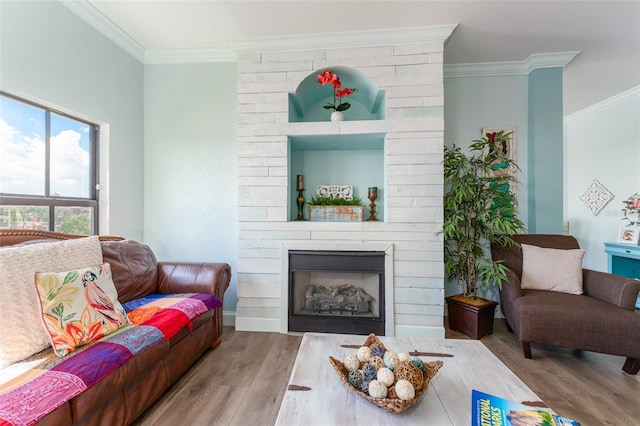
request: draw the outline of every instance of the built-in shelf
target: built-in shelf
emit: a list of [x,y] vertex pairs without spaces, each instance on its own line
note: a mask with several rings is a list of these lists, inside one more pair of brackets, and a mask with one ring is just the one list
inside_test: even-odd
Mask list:
[[[304,177],[304,199],[309,200],[315,196],[317,185],[351,185],[354,189],[354,195],[360,197],[365,208],[365,218],[369,217],[369,200],[367,196],[369,187],[378,187],[376,216],[380,222],[384,220],[385,178],[385,140],[389,124],[385,119],[385,93],[377,88],[367,76],[358,70],[344,67],[330,67],[316,71],[302,80],[295,92],[289,94],[289,123],[278,129],[288,136],[289,202],[289,220],[296,220],[298,212],[296,201],[298,194],[296,187],[298,174]],[[317,81],[317,75],[328,69],[340,76],[342,87],[357,87],[357,92],[345,99],[352,105],[345,113],[345,121],[329,122],[332,110],[323,108],[325,104],[333,102],[333,88],[328,85],[322,86]],[[308,220],[308,207],[305,203],[304,218]]]
[[[380,221],[384,221],[384,184],[385,180],[384,156],[385,134],[373,133],[371,134],[334,135],[307,135],[289,136],[289,180],[290,220],[295,220],[297,216],[296,198],[298,194],[296,189],[297,175],[303,175],[305,190],[303,194],[307,201],[316,195],[316,186],[321,185],[352,185],[354,189],[354,195],[359,196],[365,206],[366,217],[368,217],[369,203],[367,196],[369,187],[378,187],[377,212],[376,216]],[[307,205],[305,207],[305,219],[308,219]]]
[[349,134],[327,135],[305,135],[289,136],[290,146],[291,151],[314,151],[337,150],[354,150],[358,151],[363,150],[375,150],[384,151],[384,146],[385,134],[379,133],[372,133],[370,134]]

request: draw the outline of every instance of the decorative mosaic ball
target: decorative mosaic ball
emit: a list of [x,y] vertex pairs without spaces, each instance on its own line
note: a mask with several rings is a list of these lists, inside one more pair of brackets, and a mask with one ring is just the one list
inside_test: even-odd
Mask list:
[[371,349],[367,346],[361,346],[358,350],[357,354],[357,358],[361,361],[366,363],[369,359],[371,355]]
[[372,356],[369,360],[368,362],[376,368],[376,371],[383,367],[384,367],[384,363],[383,359],[379,356]]
[[410,362],[411,360],[411,358],[409,354],[407,353],[398,353],[398,357],[400,362],[404,362],[405,361]]
[[384,356],[385,351],[382,347],[378,346],[375,346],[371,348],[371,356],[377,356],[381,358],[381,360]]
[[409,381],[412,385],[414,389],[421,389],[423,385],[424,381],[424,376],[420,369],[416,366],[410,362],[404,361],[399,364],[394,371],[394,376],[396,382],[400,380],[405,380]]
[[356,370],[359,368],[360,362],[356,355],[349,355],[344,359],[343,363],[345,367],[348,371],[352,370]]
[[399,380],[395,386],[395,391],[398,398],[408,401],[413,399],[415,396],[415,391],[412,385],[409,381],[405,380]]
[[363,380],[364,377],[360,370],[354,369],[355,370],[350,370],[348,374],[348,379],[352,386],[357,387],[358,387]]
[[369,395],[374,399],[382,399],[386,397],[387,395],[387,388],[384,384],[377,380],[372,380],[369,384]]
[[424,364],[422,360],[418,358],[415,358],[411,360],[411,363],[419,368],[423,374],[425,372],[425,368]]
[[387,390],[387,398],[393,399],[397,399],[398,397],[395,389],[395,385],[390,387]]
[[363,380],[360,384],[360,390],[366,394],[370,393],[369,392],[369,385],[371,381],[372,380]]
[[390,369],[386,367],[381,367],[377,372],[377,380],[382,383],[387,387],[391,386],[394,382],[394,373]]
[[386,367],[392,370],[399,364],[398,354],[392,351],[386,351],[384,355],[383,360]]
[[372,364],[368,363],[364,365],[363,369],[364,377],[367,379],[371,380],[376,378],[377,374],[377,370],[375,366]]

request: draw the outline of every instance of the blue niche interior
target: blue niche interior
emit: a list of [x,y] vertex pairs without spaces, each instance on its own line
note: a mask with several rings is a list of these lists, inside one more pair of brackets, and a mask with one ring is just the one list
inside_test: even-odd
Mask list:
[[[297,195],[296,187],[297,175],[303,175],[305,188],[303,195],[307,201],[316,195],[316,185],[353,185],[354,194],[360,197],[365,208],[365,221],[369,216],[368,187],[378,187],[378,194],[376,216],[379,221],[384,222],[385,218],[385,173],[384,162],[385,134],[379,133],[369,134],[337,135],[328,136],[326,135],[288,136],[289,160],[289,220],[295,220],[297,213],[296,199]],[[308,221],[308,204],[304,205],[304,218]]]
[[323,108],[327,103],[332,104],[334,91],[331,85],[322,85],[318,83],[317,76],[325,71],[329,70],[337,74],[342,83],[342,88],[354,88],[358,89],[353,95],[343,98],[343,102],[351,103],[351,108],[343,112],[345,121],[362,120],[379,120],[385,118],[385,90],[379,90],[365,74],[352,68],[337,66],[323,68],[316,71],[303,79],[294,93],[289,93],[289,122],[314,122],[329,121],[332,110]]

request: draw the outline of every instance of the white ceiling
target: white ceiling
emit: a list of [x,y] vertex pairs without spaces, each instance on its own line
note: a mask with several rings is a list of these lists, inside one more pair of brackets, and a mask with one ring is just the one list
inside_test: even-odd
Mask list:
[[87,0],[93,6],[147,50],[166,49],[229,49],[234,42],[250,42],[261,38],[333,32],[418,27],[447,24],[458,24],[445,49],[444,64],[516,61],[525,61],[531,54],[576,51],[582,52],[565,68],[565,116],[604,99],[640,85],[640,1],[456,1],[405,1],[397,0],[377,1],[371,0],[349,1],[294,0],[282,1],[157,0],[153,1]]

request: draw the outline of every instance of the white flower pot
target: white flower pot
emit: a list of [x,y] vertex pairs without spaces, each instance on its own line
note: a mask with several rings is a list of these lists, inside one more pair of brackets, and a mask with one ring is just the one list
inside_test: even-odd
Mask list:
[[344,116],[342,112],[340,111],[333,111],[331,114],[331,121],[342,121],[344,120]]

